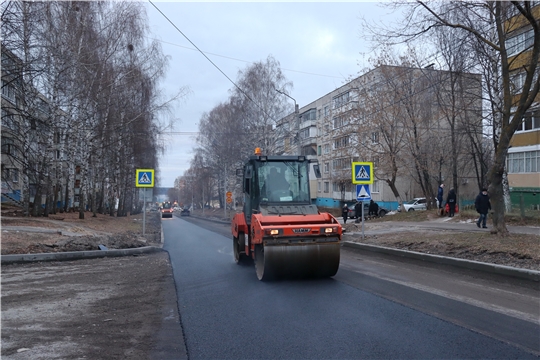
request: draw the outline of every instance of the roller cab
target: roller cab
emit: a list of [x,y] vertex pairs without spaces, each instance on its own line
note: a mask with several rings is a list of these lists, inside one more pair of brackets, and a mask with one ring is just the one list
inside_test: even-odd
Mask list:
[[[242,213],[236,214],[232,221],[233,246],[234,260],[240,264],[254,261],[258,280],[270,280],[283,277],[326,277],[335,275],[339,268],[342,228],[338,221],[330,213],[320,213],[315,205],[311,205],[309,189],[310,162],[302,156],[263,156],[257,153],[246,162],[243,169],[238,169],[237,174],[243,177],[244,205]],[[312,172],[320,175],[316,164]]]

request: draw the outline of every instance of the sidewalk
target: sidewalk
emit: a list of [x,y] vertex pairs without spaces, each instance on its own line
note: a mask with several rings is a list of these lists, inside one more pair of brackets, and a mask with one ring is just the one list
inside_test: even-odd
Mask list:
[[[487,229],[478,228],[473,220],[455,222],[450,218],[441,218],[431,221],[415,222],[389,221],[374,223],[368,221],[364,223],[365,234],[380,234],[392,232],[407,231],[414,231],[420,229],[434,229],[449,230],[473,232],[483,232],[490,231],[491,227],[490,225]],[[518,226],[506,225],[510,233],[523,234],[540,235],[540,227],[526,226]],[[385,230],[367,230],[367,227],[379,226],[377,224],[384,224],[387,229]],[[361,231],[361,223],[355,223],[353,219],[348,219],[347,224],[353,223],[358,227],[359,231]],[[343,219],[338,217],[339,224],[343,224]]]

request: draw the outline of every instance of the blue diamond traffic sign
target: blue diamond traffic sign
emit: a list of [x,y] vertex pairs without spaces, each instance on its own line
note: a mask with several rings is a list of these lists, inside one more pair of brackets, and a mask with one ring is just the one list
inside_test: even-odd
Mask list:
[[373,184],[373,162],[352,162],[352,184]]
[[154,187],[154,169],[136,169],[136,187]]

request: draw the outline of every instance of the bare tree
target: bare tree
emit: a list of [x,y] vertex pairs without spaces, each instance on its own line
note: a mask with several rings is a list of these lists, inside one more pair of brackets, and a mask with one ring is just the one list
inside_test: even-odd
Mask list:
[[403,203],[402,197],[397,187],[396,182],[398,175],[406,173],[403,167],[405,158],[404,154],[405,148],[404,116],[402,107],[399,100],[399,93],[396,88],[396,68],[387,66],[388,59],[384,56],[374,65],[378,68],[373,71],[373,77],[369,76],[370,80],[369,89],[359,89],[359,104],[356,111],[357,123],[357,152],[369,156],[368,160],[372,160],[375,168],[374,175],[376,179],[384,181],[390,188],[400,205]]
[[[2,40],[2,48],[11,46],[17,50],[16,58],[21,60],[20,88],[25,87],[24,107],[16,111],[24,120],[19,135],[26,158],[24,167],[29,184],[34,184],[35,197],[34,215],[39,210],[42,191],[47,199],[45,210],[46,215],[60,197],[58,189],[64,190],[65,208],[74,183],[79,183],[79,214],[82,219],[88,202],[94,214],[108,205],[112,215],[118,198],[118,215],[134,210],[137,196],[132,190],[135,167],[157,168],[157,154],[164,148],[160,138],[163,127],[157,122],[157,113],[167,110],[168,102],[161,102],[157,88],[166,68],[166,61],[157,42],[147,43],[145,34],[148,30],[143,6],[137,3],[121,2],[116,3],[98,2],[5,2],[2,6],[2,32],[10,35]],[[74,168],[80,169],[75,175]]]
[[[471,43],[476,50],[474,54],[485,76],[486,89],[491,112],[491,124],[494,148],[494,160],[488,172],[489,191],[493,204],[494,215],[493,219],[495,231],[503,237],[508,234],[504,218],[505,209],[504,192],[505,166],[510,140],[521,123],[526,112],[535,101],[540,85],[540,77],[536,76],[540,51],[540,26],[534,14],[533,4],[529,1],[496,2],[488,1],[448,2],[444,1],[427,3],[419,0],[415,3],[404,3],[410,9],[405,16],[407,20],[404,26],[379,32],[375,30],[380,42],[414,41],[431,34],[435,28],[458,29],[463,39]],[[507,41],[515,34],[511,33],[518,28],[529,28],[531,33],[531,39],[522,50],[509,49]],[[524,80],[517,91],[513,89],[512,72],[517,69],[524,74]]]
[[237,99],[233,102],[243,110],[243,131],[245,143],[251,148],[260,147],[266,154],[274,154],[277,149],[276,142],[277,136],[272,132],[281,116],[285,112],[287,99],[281,94],[276,91],[276,89],[286,93],[289,92],[292,85],[286,79],[281,70],[279,62],[269,55],[265,61],[258,62],[239,72],[237,83],[238,87],[234,89],[232,97]]

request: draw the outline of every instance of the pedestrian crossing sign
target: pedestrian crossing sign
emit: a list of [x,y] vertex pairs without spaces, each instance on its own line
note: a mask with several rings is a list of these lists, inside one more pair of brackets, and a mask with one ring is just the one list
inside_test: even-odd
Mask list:
[[373,162],[352,162],[352,184],[373,184]]
[[136,169],[136,187],[154,187],[154,169]]

